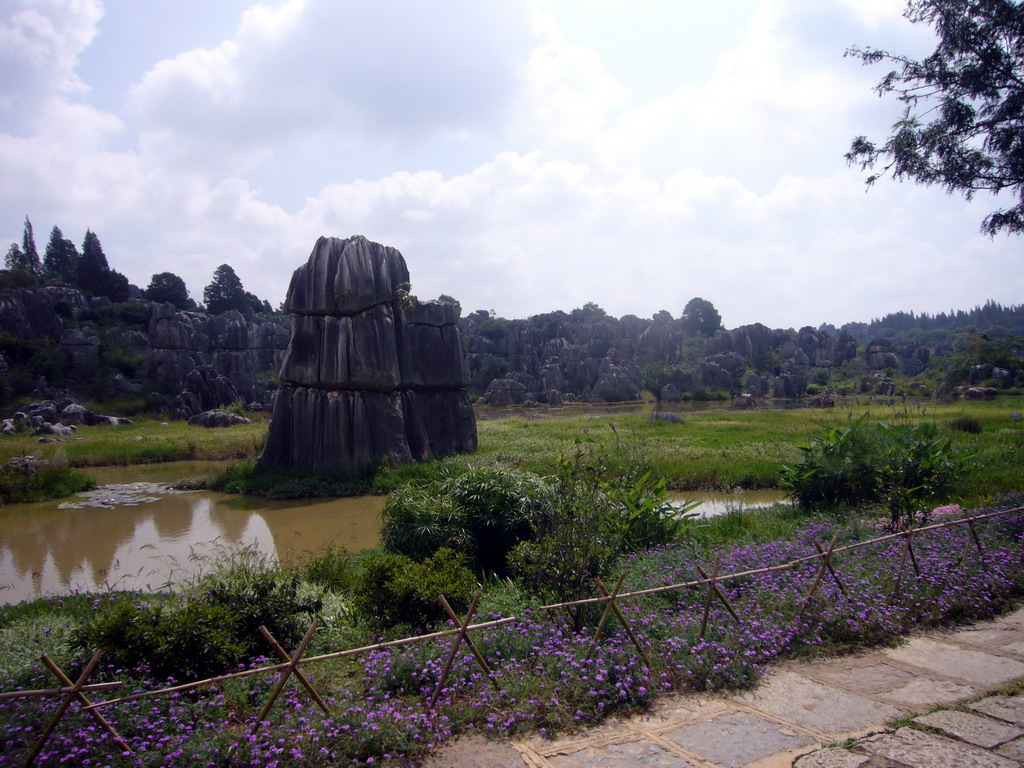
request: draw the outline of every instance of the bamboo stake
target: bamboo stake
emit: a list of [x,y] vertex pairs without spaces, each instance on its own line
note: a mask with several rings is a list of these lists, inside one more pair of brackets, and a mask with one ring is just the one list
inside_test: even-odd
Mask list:
[[[721,554],[719,554],[715,561],[708,586],[704,605],[703,614],[699,639],[703,640],[705,635],[708,622],[712,597],[712,591],[715,585],[715,581],[721,564]],[[707,580],[709,576],[697,565],[697,570],[700,576]]]
[[[587,654],[585,658],[589,660],[592,656],[603,633],[608,620],[611,616],[612,610],[615,606],[615,599],[627,573],[623,572],[619,577],[612,591],[603,613]],[[601,593],[608,595],[603,588]],[[600,579],[597,580],[600,585]]]
[[[261,710],[250,731],[254,734],[261,726],[264,719],[280,694],[292,672],[298,672],[297,666],[299,659],[312,639],[320,620],[314,620],[295,652],[295,657],[285,664],[278,681],[273,689],[269,698]],[[319,698],[315,693],[314,697]],[[323,705],[326,712],[326,705]]]
[[902,582],[902,578],[905,568],[908,552],[908,547],[904,546],[894,583],[891,599],[896,600],[899,596]]
[[[467,634],[465,638],[465,642],[472,652],[488,678],[497,690],[500,690],[500,686],[495,679],[492,671],[483,656],[477,648],[475,644]],[[449,616],[450,620],[458,627],[462,623],[444,596],[439,596],[442,605]]]
[[920,578],[921,575],[920,570],[915,553],[912,547],[912,540],[914,533],[914,529],[908,529],[906,539],[906,548],[910,558],[916,578]]
[[831,556],[838,539],[837,535],[833,535],[827,552],[822,555],[822,562],[819,567],[811,587],[801,602],[801,611],[807,607],[812,597],[819,587],[822,578],[829,566]]
[[[848,596],[844,586],[833,566],[830,558],[826,558],[827,567],[833,579],[843,596],[848,598]],[[813,542],[820,555],[824,556],[824,551],[818,541],[814,540]]]
[[459,648],[466,635],[469,624],[472,617],[482,596],[482,592],[478,590],[474,595],[466,615],[460,625],[457,635],[443,669],[440,677],[428,705],[428,709],[432,709],[441,691],[446,678],[449,673]]
[[[718,582],[722,582],[728,579],[735,579],[734,575],[724,575],[724,577],[712,582],[712,587],[715,591],[715,596],[721,601],[725,608],[733,618],[737,624],[742,624],[735,610],[732,609],[732,604],[718,585]],[[697,572],[707,581],[708,575],[703,568],[697,565]]]
[[[56,688],[27,690],[6,692],[0,692],[0,699],[11,699],[25,697],[42,697],[62,695],[75,691],[73,685]],[[124,684],[120,682],[109,682],[84,685],[79,690],[83,692],[102,691],[118,688]],[[92,705],[88,708],[92,708],[96,705]]]
[[986,556],[983,548],[975,526],[975,518],[970,509],[965,510],[965,512],[968,526],[976,546],[982,558]]
[[[329,714],[329,708],[303,672],[296,666],[297,660],[292,658],[276,640],[265,626],[261,625],[259,629],[261,633],[268,642],[282,658],[285,662],[294,665],[293,672],[307,690],[322,711]],[[319,625],[319,618],[314,620],[307,634],[313,633]]]
[[[72,682],[59,667],[44,651],[41,657],[43,662],[58,678],[66,686],[70,688],[34,747],[27,759],[25,765],[32,765],[74,699],[88,706],[89,700],[82,691],[88,678],[95,669],[102,655],[102,651],[96,651],[76,681]],[[114,739],[126,752],[133,753],[129,745],[100,713],[94,710],[89,713]]]
[[[627,635],[634,645],[648,667],[653,666],[649,657],[640,643],[639,639],[632,629],[631,626],[621,611],[614,599],[609,602],[623,627]],[[599,577],[595,577],[598,587],[605,596],[609,595],[607,588]]]

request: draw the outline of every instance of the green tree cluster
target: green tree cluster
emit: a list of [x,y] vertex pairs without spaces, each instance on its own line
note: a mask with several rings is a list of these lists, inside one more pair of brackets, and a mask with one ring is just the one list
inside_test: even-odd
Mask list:
[[226,264],[221,264],[215,271],[211,283],[204,288],[204,302],[206,311],[212,314],[217,314],[231,310],[261,312],[269,312],[273,310],[267,301],[258,299],[255,295],[244,290],[242,282],[232,267]]
[[1024,2],[1009,0],[908,0],[904,15],[911,23],[932,26],[938,39],[933,53],[921,60],[876,48],[851,47],[846,53],[868,64],[885,63],[895,67],[881,78],[875,90],[882,97],[893,93],[905,109],[889,135],[880,145],[861,135],[853,140],[846,160],[873,171],[866,181],[870,185],[885,174],[927,185],[938,185],[950,193],[959,193],[969,200],[979,191],[1010,193],[1015,203],[985,216],[980,229],[987,234],[1024,232]]

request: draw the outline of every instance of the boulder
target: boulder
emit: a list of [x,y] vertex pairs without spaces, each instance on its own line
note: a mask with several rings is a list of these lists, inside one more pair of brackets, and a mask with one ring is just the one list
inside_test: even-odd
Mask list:
[[[459,328],[460,305],[449,302],[419,302],[405,293],[410,277],[402,253],[359,236],[346,239],[320,237],[306,263],[294,271],[284,308],[294,314],[290,340],[281,365],[282,385],[273,396],[273,414],[266,444],[258,463],[262,467],[353,471],[385,461],[391,465],[476,450],[476,424],[466,387],[470,376]],[[493,381],[487,391],[496,401],[525,399],[525,386],[508,378]],[[270,400],[270,392],[262,392],[259,401]]]
[[890,378],[886,377],[879,380],[876,385],[874,390],[874,394],[886,397],[890,397],[895,394],[896,382]]
[[191,426],[198,426],[208,428],[224,428],[242,424],[247,424],[252,423],[251,420],[234,413],[221,410],[210,410],[194,415],[189,418],[187,423]]
[[623,366],[612,365],[604,372],[594,386],[591,395],[592,402],[621,402],[638,400],[640,393],[639,387],[630,374],[629,370]]
[[972,385],[981,383],[991,378],[993,373],[993,366],[988,364],[979,364],[971,367],[969,371],[968,380]]
[[192,370],[185,378],[183,390],[196,396],[199,406],[198,412],[211,410],[237,402],[241,400],[236,390],[229,379],[218,372],[212,366],[202,365]]
[[345,239],[322,237],[318,239],[306,264],[296,269],[291,280],[284,306],[285,310],[300,315],[349,315],[383,304],[390,304],[396,300],[399,287],[410,282],[408,268],[399,250],[371,242],[361,235]]
[[491,380],[483,397],[483,401],[488,405],[499,407],[504,407],[512,405],[520,405],[526,400],[526,389],[521,383],[505,378]]
[[835,403],[833,399],[825,395],[818,395],[810,400],[808,404],[810,407],[821,408],[831,408],[835,406]]
[[877,370],[881,370],[889,368],[899,368],[901,361],[899,356],[893,350],[892,344],[891,340],[882,338],[871,340],[866,346],[865,351],[865,362],[870,369]]
[[803,396],[806,391],[806,377],[793,373],[782,373],[773,380],[772,391],[773,397],[780,398],[798,398]]
[[684,423],[684,420],[676,414],[671,412],[653,411],[647,419],[649,421],[658,421],[670,423]]
[[757,407],[757,402],[753,394],[749,393],[743,393],[732,402],[731,407],[735,409],[751,409]]
[[998,394],[998,390],[991,387],[971,387],[964,390],[960,396],[964,399],[994,399]]
[[663,402],[678,402],[682,400],[682,395],[678,387],[674,383],[669,383],[662,387],[659,393],[659,400]]

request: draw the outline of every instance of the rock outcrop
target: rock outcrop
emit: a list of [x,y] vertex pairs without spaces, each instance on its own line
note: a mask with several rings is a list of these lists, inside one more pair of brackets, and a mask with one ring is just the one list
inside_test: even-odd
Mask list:
[[281,385],[276,398],[267,442],[259,461],[261,467],[351,471],[384,460],[392,464],[476,450],[476,423],[467,391],[468,375],[458,322],[460,311],[456,303],[400,301],[401,288],[410,281],[404,257],[396,250],[357,236],[346,239],[320,237],[306,263],[294,272],[284,307],[294,314],[291,338],[280,372]]

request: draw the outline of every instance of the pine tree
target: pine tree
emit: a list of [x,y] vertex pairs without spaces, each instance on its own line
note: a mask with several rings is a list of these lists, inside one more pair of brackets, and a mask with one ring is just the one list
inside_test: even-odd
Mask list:
[[24,260],[24,255],[21,248],[18,243],[12,242],[5,257],[5,268],[10,271],[18,271],[22,269]]
[[28,216],[26,215],[24,225],[22,247],[24,269],[34,277],[40,276],[42,270],[40,261],[34,238],[33,228]]
[[71,240],[64,238],[63,234],[59,227],[53,226],[43,259],[43,272],[48,276],[70,284],[76,284],[78,262],[80,258],[76,247]]
[[79,288],[96,296],[106,295],[108,276],[110,269],[98,237],[91,230],[87,230],[82,246],[82,253],[77,266],[77,283]]
[[233,309],[240,311],[250,308],[250,302],[240,279],[231,267],[226,264],[221,264],[215,271],[212,282],[204,288],[204,302],[208,313],[217,314]]

